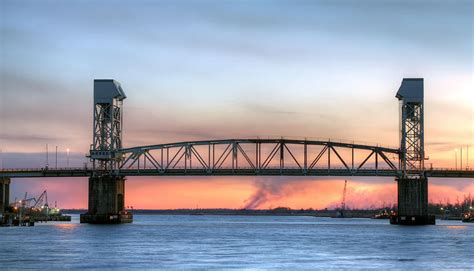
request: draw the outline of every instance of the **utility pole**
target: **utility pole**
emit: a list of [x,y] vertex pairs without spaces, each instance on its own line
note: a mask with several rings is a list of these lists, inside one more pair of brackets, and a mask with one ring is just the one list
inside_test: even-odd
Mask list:
[[463,157],[462,152],[463,148],[461,145],[460,154],[460,167],[461,171],[463,168],[462,163]]
[[48,144],[46,144],[46,170],[49,166],[49,156],[48,158],[49,154],[48,149]]
[[455,149],[455,168],[457,171],[457,149]]
[[55,151],[55,167],[57,170],[57,156],[58,146],[56,146]]
[[70,149],[68,148],[66,149],[67,155],[67,167],[69,167],[69,155]]
[[465,146],[467,147],[467,170],[469,167],[469,145]]

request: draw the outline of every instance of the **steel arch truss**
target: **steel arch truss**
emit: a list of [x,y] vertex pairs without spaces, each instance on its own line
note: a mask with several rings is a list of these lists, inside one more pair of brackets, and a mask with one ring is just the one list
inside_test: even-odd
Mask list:
[[347,176],[368,175],[392,176],[400,171],[399,150],[385,147],[327,141],[292,140],[284,139],[231,139],[223,140],[184,142],[130,148],[121,150],[122,159],[118,171],[132,175],[300,175],[343,175]]

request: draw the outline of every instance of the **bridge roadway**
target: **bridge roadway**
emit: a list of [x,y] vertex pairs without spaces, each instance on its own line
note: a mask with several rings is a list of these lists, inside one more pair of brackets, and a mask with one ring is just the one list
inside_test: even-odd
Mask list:
[[[124,148],[119,151],[122,158],[118,168],[111,173],[118,176],[364,176],[399,177],[403,175],[398,161],[391,160],[387,154],[399,156],[399,149],[380,146],[357,144],[350,142],[315,140],[300,140],[283,138],[271,139],[258,139],[237,139],[194,141]],[[95,175],[105,175],[111,172],[84,167],[82,168],[37,168],[15,169],[0,169],[0,177],[19,178],[52,177],[87,177]],[[409,174],[423,174],[427,177],[462,178],[474,178],[474,169],[464,170],[433,168],[423,170],[411,170]],[[354,161],[355,151],[366,151],[363,162],[356,165]],[[344,167],[331,164],[331,152],[335,155],[337,161],[341,162]],[[238,165],[238,156],[245,158],[246,166]],[[339,154],[344,149],[350,153],[349,157]],[[193,157],[198,162],[191,168],[191,161]],[[317,151],[310,151],[308,147],[320,147]],[[286,165],[285,161],[294,162],[295,166]],[[371,157],[376,161],[371,164],[367,163]],[[256,151],[252,154],[248,152],[249,148]],[[322,163],[322,157],[326,157],[326,161]],[[266,154],[261,150],[266,147]],[[221,146],[220,151],[215,147]],[[385,168],[381,165],[385,161]],[[207,151],[203,152],[202,147]]]
[[[251,168],[244,168],[232,169],[228,168],[209,170],[200,168],[198,169],[189,169],[180,168],[176,169],[159,170],[153,169],[122,169],[115,172],[118,176],[337,176],[341,176],[392,177],[402,176],[402,172],[398,170],[386,169],[360,169],[348,170],[344,168],[319,169],[319,168],[304,171],[298,168],[289,168],[279,169],[277,168],[256,170]],[[86,168],[61,168],[55,169],[33,168],[31,169],[0,169],[0,177],[19,178],[54,177],[88,177],[93,175],[93,173],[100,174],[101,172]],[[434,168],[423,171],[426,177],[449,178],[474,178],[474,169],[464,170]],[[411,171],[412,174],[421,174],[421,171]]]

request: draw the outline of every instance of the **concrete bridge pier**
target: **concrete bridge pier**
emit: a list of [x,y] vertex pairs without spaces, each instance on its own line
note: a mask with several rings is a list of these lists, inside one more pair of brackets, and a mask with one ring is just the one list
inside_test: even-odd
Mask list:
[[133,217],[131,213],[127,212],[124,207],[125,185],[125,178],[117,176],[105,175],[103,176],[94,176],[89,178],[88,212],[85,214],[81,214],[80,219],[80,223],[102,224],[106,224],[129,223],[133,221]]
[[391,224],[408,225],[435,225],[435,217],[428,214],[428,179],[424,177],[418,178],[405,178],[401,177],[396,179],[398,188],[398,212],[396,216],[392,216],[390,220]]
[[[0,180],[0,214],[2,214],[6,211],[5,210],[9,205],[10,184],[11,182],[10,178],[6,177],[1,177]],[[1,224],[1,220],[0,222]]]

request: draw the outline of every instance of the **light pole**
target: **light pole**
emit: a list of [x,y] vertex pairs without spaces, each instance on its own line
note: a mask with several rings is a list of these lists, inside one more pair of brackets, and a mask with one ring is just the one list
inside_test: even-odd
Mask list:
[[467,163],[466,168],[469,169],[469,145],[466,146],[467,150],[466,153],[467,151],[467,156],[466,163],[466,165]]
[[69,167],[69,155],[70,149],[68,148],[66,149],[67,153],[67,167]]
[[46,144],[46,169],[48,169],[49,165],[49,157],[48,144]]
[[455,149],[455,168],[457,171],[457,155],[458,149]]

